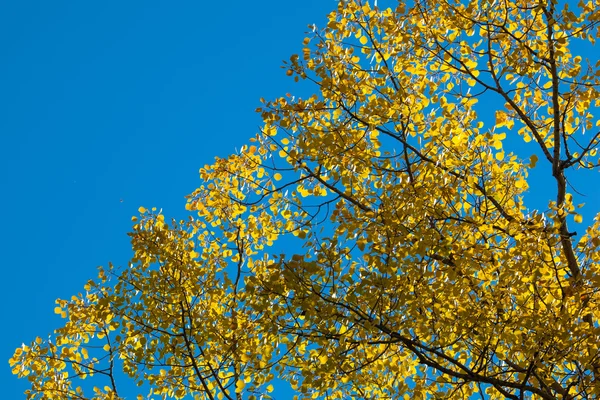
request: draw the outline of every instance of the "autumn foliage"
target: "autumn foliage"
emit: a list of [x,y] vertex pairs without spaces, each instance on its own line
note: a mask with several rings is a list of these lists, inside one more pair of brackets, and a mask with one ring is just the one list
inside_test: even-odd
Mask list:
[[[285,66],[289,76],[315,93],[303,99],[290,95],[262,104],[263,129],[240,151],[200,169],[201,185],[188,196],[189,220],[176,222],[153,210],[140,209],[131,234],[134,255],[129,266],[105,268],[71,300],[58,300],[56,310],[67,322],[47,340],[38,339],[17,349],[10,362],[14,373],[31,381],[30,399],[110,399],[127,398],[268,399],[276,395],[274,388],[289,385],[299,398],[364,399],[487,398],[577,399],[600,397],[600,215],[591,221],[598,204],[583,206],[581,179],[598,179],[600,65],[593,42],[599,37],[600,5],[597,0],[577,3],[548,0],[404,0],[385,8],[360,0],[342,0],[324,28],[313,27],[300,54],[292,56]],[[532,170],[545,181],[531,180]]]

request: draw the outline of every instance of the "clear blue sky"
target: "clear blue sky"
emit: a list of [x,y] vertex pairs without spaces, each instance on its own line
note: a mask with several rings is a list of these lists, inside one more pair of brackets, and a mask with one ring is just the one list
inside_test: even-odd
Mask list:
[[333,0],[277,1],[113,1],[3,1],[0,10],[0,156],[2,228],[0,232],[3,274],[0,285],[3,328],[0,332],[0,380],[3,384],[3,399],[21,399],[27,384],[11,375],[7,361],[16,346],[57,329],[62,320],[53,314],[54,299],[78,293],[88,279],[95,277],[97,265],[126,264],[130,256],[129,238],[130,218],[140,205],[162,207],[168,216],[184,216],[184,197],[198,186],[198,169],[218,155],[227,155],[256,133],[261,121],[254,112],[260,97],[273,98],[297,87],[280,66],[291,54],[301,52],[303,36],[311,22],[323,25],[327,14],[337,6]]
[[[260,120],[254,111],[260,97],[272,98],[300,90],[280,67],[282,60],[299,51],[308,24],[324,25],[326,14],[337,6],[335,0],[308,0],[293,2],[277,0],[247,1],[113,1],[96,2],[4,0],[0,8],[0,156],[2,228],[0,232],[4,277],[0,281],[3,327],[0,331],[0,382],[4,383],[2,399],[20,399],[28,384],[12,376],[7,361],[18,345],[49,333],[61,324],[61,319],[53,314],[54,300],[79,292],[86,281],[96,276],[96,267],[109,262],[125,265],[130,257],[129,237],[130,219],[139,206],[162,208],[167,216],[184,216],[184,197],[198,185],[198,169],[218,155],[226,156],[256,133]],[[586,191],[591,212],[596,210],[600,192],[597,171],[577,188]]]

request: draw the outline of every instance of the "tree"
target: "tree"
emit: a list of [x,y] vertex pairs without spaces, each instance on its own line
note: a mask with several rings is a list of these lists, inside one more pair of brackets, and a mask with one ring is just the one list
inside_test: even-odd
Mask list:
[[[98,277],[70,300],[58,300],[57,310],[67,321],[51,338],[19,347],[10,361],[14,373],[31,381],[30,399],[119,399],[119,380],[134,380],[143,392],[169,398],[270,398],[273,380],[286,380],[301,398],[500,398],[574,399],[600,397],[600,213],[584,231],[574,232],[568,224],[583,222],[577,204],[577,177],[598,169],[599,121],[594,113],[599,105],[600,63],[583,59],[599,35],[600,7],[595,0],[574,5],[553,0],[417,0],[382,9],[361,0],[341,0],[324,30],[315,28],[305,40],[302,55],[293,55],[285,67],[295,80],[314,85],[315,94],[305,99],[289,95],[264,104],[260,111],[265,124],[248,147],[201,169],[201,186],[188,196],[187,209],[197,216],[185,221],[166,221],[163,214],[141,208],[131,234],[134,256],[128,268],[102,268]],[[552,185],[540,184],[528,177],[533,168],[547,176]],[[87,379],[94,379],[92,393],[85,393]]]

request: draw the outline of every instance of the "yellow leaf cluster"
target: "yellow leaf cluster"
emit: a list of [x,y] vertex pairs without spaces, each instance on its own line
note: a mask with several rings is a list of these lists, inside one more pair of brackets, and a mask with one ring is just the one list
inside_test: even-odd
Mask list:
[[[285,67],[289,75],[314,83],[314,94],[304,99],[289,95],[264,103],[258,111],[265,124],[247,147],[200,169],[200,186],[187,197],[188,221],[167,220],[159,210],[140,208],[130,235],[134,254],[128,267],[101,269],[97,280],[88,282],[83,293],[58,302],[55,310],[66,322],[47,340],[38,339],[17,349],[10,361],[14,373],[31,381],[30,398],[120,398],[118,379],[129,378],[146,391],[140,398],[153,395],[165,398],[271,398],[274,379],[286,380],[299,399],[390,398],[595,398],[600,396],[600,216],[578,234],[569,224],[590,221],[567,178],[598,168],[600,64],[586,60],[572,41],[594,44],[600,19],[597,4],[581,2],[574,10],[555,2],[430,0],[399,2],[395,8],[382,9],[365,1],[345,0],[329,16],[325,29],[316,29],[303,43],[302,55],[293,55]],[[77,378],[108,378],[109,383],[84,392]],[[531,180],[529,173],[546,174],[552,185]],[[534,192],[545,202],[541,209],[530,202]],[[516,142],[527,143],[527,154]]]

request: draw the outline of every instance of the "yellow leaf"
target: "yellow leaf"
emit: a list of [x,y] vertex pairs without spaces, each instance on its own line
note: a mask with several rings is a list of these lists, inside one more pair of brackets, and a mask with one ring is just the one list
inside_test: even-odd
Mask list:
[[582,215],[578,214],[575,214],[574,217],[574,221],[577,223],[582,223],[583,219]]
[[536,165],[538,161],[538,157],[535,154],[530,157],[530,168],[534,168]]
[[236,386],[235,393],[241,393],[246,385],[244,381],[240,379],[238,379],[236,383]]
[[282,179],[282,175],[280,173],[276,173],[275,175],[274,173],[274,177],[273,175],[274,180],[278,181]]
[[356,244],[359,249],[359,250],[364,251],[366,243],[366,241],[362,239],[360,240],[358,240]]
[[139,213],[142,214],[146,212],[146,209],[143,207],[139,207],[138,210]]

